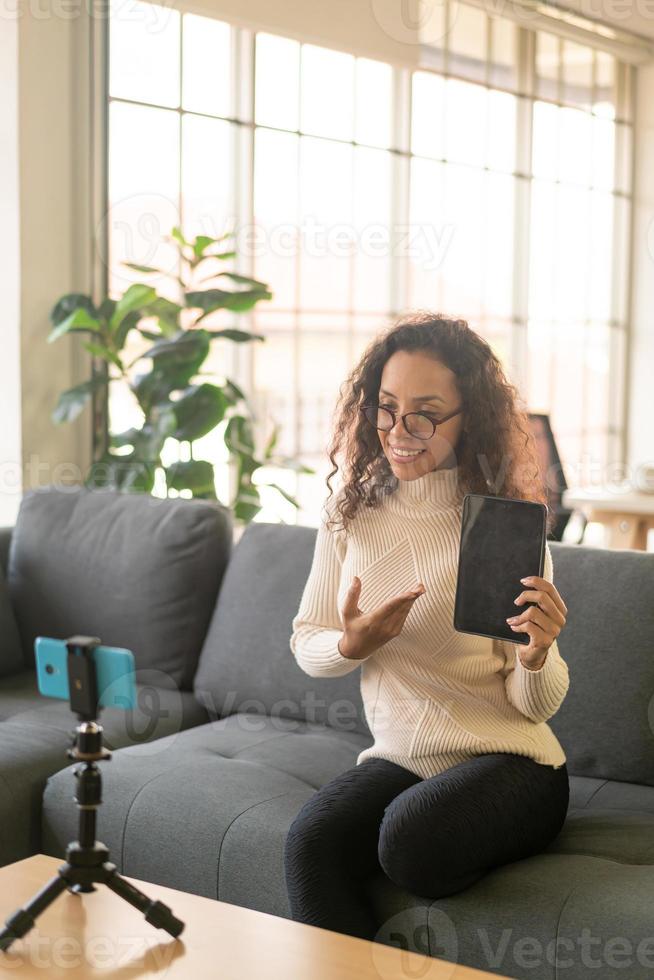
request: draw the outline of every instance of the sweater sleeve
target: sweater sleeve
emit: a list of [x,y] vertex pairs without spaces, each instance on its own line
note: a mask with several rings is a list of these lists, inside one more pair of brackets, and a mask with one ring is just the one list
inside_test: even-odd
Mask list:
[[[522,664],[519,655],[520,645],[504,641],[493,641],[502,644],[506,660],[503,670],[508,700],[525,715],[535,722],[543,722],[555,714],[565,697],[569,686],[568,666],[559,653],[557,641],[555,639],[548,651],[544,662],[538,670],[531,670]],[[553,564],[548,542],[546,546],[543,576],[547,581],[553,582]]]
[[[310,570],[301,599],[299,608],[292,622],[292,632],[290,646],[298,664],[304,672],[313,677],[342,676],[354,670],[367,658],[356,659],[344,657],[338,649],[338,643],[344,632],[337,599],[340,581],[342,563],[345,552],[344,530],[327,527],[326,519],[322,519],[317,531],[314,553]],[[326,505],[329,518],[334,517],[333,498],[332,506]]]

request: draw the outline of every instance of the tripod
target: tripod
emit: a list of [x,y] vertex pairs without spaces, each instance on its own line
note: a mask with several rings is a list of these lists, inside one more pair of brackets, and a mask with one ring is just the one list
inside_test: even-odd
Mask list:
[[78,715],[74,746],[67,749],[67,755],[81,763],[73,771],[77,781],[75,799],[79,812],[78,840],[68,844],[66,851],[66,862],[57,869],[57,874],[25,905],[10,915],[0,933],[0,950],[6,951],[16,939],[25,935],[35,924],[35,919],[66,889],[75,894],[97,891],[93,883],[102,883],[145,914],[146,921],[177,938],[184,929],[184,923],[175,917],[168,906],[158,900],[152,900],[118,874],[116,867],[109,859],[109,849],[95,838],[97,806],[101,803],[101,774],[96,762],[111,759],[111,754],[102,744],[103,729],[96,719],[99,710],[93,649],[101,642],[97,637],[75,636],[65,641],[68,649],[68,672],[71,709]]

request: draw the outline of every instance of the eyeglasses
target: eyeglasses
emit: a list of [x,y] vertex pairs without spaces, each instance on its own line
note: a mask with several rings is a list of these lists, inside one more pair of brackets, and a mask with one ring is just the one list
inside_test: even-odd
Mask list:
[[[435,419],[426,413],[418,412],[407,413],[401,416],[404,426],[408,434],[419,439],[426,440],[432,437],[438,425],[461,413],[464,409],[460,408],[441,418]],[[376,428],[382,431],[390,431],[396,423],[397,414],[389,408],[372,403],[367,403],[358,407],[366,419]]]

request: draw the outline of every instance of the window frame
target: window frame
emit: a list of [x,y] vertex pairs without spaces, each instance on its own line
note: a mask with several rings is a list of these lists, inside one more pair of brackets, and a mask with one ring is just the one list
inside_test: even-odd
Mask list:
[[[510,347],[514,381],[521,390],[526,390],[529,277],[530,202],[533,107],[535,101],[548,101],[560,106],[571,104],[561,99],[561,73],[559,69],[559,99],[548,99],[536,93],[536,29],[516,25],[517,51],[517,80],[514,89],[489,82],[490,34],[487,46],[485,81],[450,72],[447,55],[443,67],[429,67],[424,51],[420,66],[392,65],[391,227],[409,225],[409,194],[412,153],[411,148],[412,72],[425,71],[447,78],[456,78],[497,91],[505,91],[517,97],[515,181],[513,306],[510,325]],[[616,187],[613,191],[615,229],[621,199],[628,209],[627,225],[619,231],[625,234],[624,250],[613,248],[612,316],[607,323],[610,329],[609,385],[617,393],[606,432],[608,461],[626,459],[628,428],[628,374],[631,352],[631,305],[633,268],[634,100],[636,65],[616,58],[616,138]],[[255,57],[257,32],[276,33],[267,26],[259,29],[232,22],[232,102],[229,116],[210,116],[234,124],[236,137],[233,195],[237,226],[254,223],[254,145],[257,128],[271,128],[255,122]],[[146,106],[155,105],[109,95],[109,22],[107,18],[96,42],[100,52],[99,71],[104,85],[98,86],[97,118],[105,122],[93,128],[96,147],[95,194],[107,214],[109,185],[108,144],[109,108],[113,100]],[[408,308],[408,259],[405,254],[391,261],[390,308],[388,318],[395,318]],[[233,379],[254,393],[254,352],[250,344],[230,344],[228,368]],[[296,308],[288,313],[293,330],[295,396],[297,401],[300,334],[296,291]],[[95,406],[104,410],[104,428],[94,426],[94,455],[107,445],[109,416],[108,405]],[[254,259],[239,254],[235,271],[254,276]],[[182,45],[183,19],[185,12],[208,16],[207,11],[180,9],[180,49]],[[240,314],[239,324],[250,330],[255,313]],[[295,447],[300,447],[300,412],[295,412]],[[106,266],[96,270],[95,283],[107,282]],[[190,111],[182,108],[180,71],[180,105],[172,110],[182,117]],[[180,161],[179,214],[182,222],[182,177]],[[302,459],[311,465],[319,455],[302,452]],[[622,365],[616,362],[615,352],[620,345],[623,353]],[[617,309],[619,285],[622,293],[622,309]],[[105,256],[110,255],[107,237],[102,250]],[[631,153],[625,153],[624,141],[631,143]],[[314,38],[306,38],[305,43],[316,43]],[[489,23],[496,15],[486,14]],[[227,20],[224,14],[215,20]]]

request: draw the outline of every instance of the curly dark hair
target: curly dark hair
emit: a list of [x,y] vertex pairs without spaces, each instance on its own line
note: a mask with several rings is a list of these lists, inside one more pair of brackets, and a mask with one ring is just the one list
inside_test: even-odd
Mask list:
[[[468,422],[456,448],[459,487],[464,491],[536,501],[547,506],[546,488],[539,467],[535,440],[518,389],[507,379],[500,361],[486,340],[470,328],[465,319],[451,319],[437,313],[419,310],[401,318],[374,338],[342,385],[333,416],[333,432],[327,452],[334,468],[325,479],[331,496],[334,492],[329,482],[340,469],[336,456],[343,455],[343,484],[336,507],[327,506],[328,514],[338,511],[344,529],[354,517],[360,504],[369,507],[379,507],[385,497],[395,491],[399,483],[380,444],[377,432],[358,409],[364,402],[376,401],[385,363],[397,350],[426,352],[454,372]],[[556,518],[548,507],[546,534],[550,531]]]

